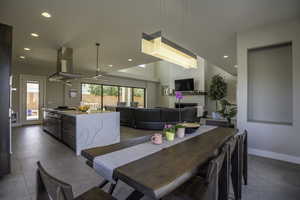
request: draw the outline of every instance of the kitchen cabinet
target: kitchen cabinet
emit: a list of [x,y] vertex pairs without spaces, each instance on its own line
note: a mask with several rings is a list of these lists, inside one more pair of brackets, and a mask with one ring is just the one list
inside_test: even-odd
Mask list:
[[75,150],[76,148],[76,118],[74,117],[67,116],[63,116],[62,119],[62,139],[63,143],[64,143],[72,149]]

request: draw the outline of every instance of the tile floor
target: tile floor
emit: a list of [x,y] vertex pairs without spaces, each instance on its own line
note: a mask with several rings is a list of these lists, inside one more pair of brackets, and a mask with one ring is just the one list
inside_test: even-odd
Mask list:
[[[0,177],[0,200],[35,200],[35,179],[36,163],[39,159],[46,169],[53,175],[69,183],[73,186],[73,192],[77,195],[100,183],[102,179],[90,168],[85,164],[85,160],[81,157],[77,157],[70,149],[42,131],[41,126],[26,126],[28,127],[17,128],[13,128],[12,141],[13,154],[12,159],[12,173],[4,177]],[[300,200],[300,166],[288,163],[253,156],[249,156],[249,185],[243,188],[243,200]],[[122,140],[138,136],[140,133],[144,135],[153,133],[153,131],[138,131],[130,128],[122,127]],[[119,183],[113,195],[118,199],[125,199],[132,189],[123,183]]]

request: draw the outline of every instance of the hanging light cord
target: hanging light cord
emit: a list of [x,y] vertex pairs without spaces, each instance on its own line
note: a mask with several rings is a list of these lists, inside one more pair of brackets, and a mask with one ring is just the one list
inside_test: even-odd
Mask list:
[[99,48],[100,44],[98,43],[96,43],[97,49],[97,63],[96,61],[97,65],[97,75],[98,75],[100,71],[99,64]]

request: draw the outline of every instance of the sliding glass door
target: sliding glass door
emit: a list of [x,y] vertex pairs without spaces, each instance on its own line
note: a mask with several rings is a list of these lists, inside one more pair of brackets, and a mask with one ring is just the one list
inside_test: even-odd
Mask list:
[[103,85],[103,106],[117,106],[119,97],[119,87],[117,86],[113,86]]
[[121,104],[125,104],[126,106],[130,106],[132,101],[132,88],[128,87],[120,87],[120,100],[119,100]]
[[81,103],[84,105],[89,105],[93,109],[102,109],[106,106],[115,106],[119,105],[128,106],[134,106],[142,108],[145,107],[145,102],[146,88],[138,88],[119,86],[106,85],[90,83],[81,83]]
[[144,108],[145,106],[145,89],[143,88],[133,88],[133,102],[136,102],[137,103],[137,107]]
[[91,108],[96,110],[97,109],[102,108],[102,86],[97,84],[82,84],[81,87],[82,94],[81,99],[81,101],[83,105],[89,105]]

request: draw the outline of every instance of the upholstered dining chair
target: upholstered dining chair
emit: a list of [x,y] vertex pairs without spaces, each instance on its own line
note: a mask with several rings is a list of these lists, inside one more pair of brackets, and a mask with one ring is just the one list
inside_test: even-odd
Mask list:
[[37,200],[115,200],[112,196],[106,193],[99,188],[95,187],[89,190],[75,198],[73,195],[72,186],[69,184],[59,180],[47,173],[45,169],[42,166],[40,162],[37,162],[38,167],[37,172]]
[[136,108],[138,107],[139,102],[130,102],[130,106]]
[[245,186],[246,185],[248,184],[248,133],[246,129],[240,136],[240,147],[241,145],[240,151],[242,159],[241,163],[242,167],[242,174]]
[[226,143],[228,145],[230,150],[229,159],[229,164],[230,162],[228,181],[229,179],[229,187],[227,192],[230,196],[231,189],[230,191],[231,185],[233,190],[234,195],[234,199],[237,200],[241,197],[241,182],[239,177],[241,167],[240,164],[239,145],[239,136],[237,135],[233,137]]
[[[224,199],[219,197],[219,179],[222,173],[227,173],[223,169],[226,162],[226,158],[229,152],[229,148],[228,145],[225,145],[220,152],[218,156],[212,159],[209,163],[207,174],[204,178],[198,175],[192,178],[178,188],[170,194],[163,198],[163,200],[215,200]],[[221,180],[226,181],[227,180]]]
[[119,102],[118,101],[117,106],[124,106],[124,107],[128,104],[125,102]]

